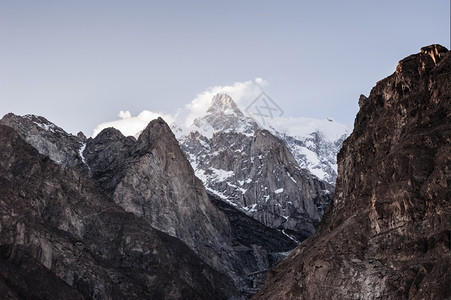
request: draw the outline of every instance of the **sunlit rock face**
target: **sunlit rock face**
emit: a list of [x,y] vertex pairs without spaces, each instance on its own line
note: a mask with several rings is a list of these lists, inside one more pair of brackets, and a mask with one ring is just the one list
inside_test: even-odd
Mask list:
[[270,272],[264,288],[256,295],[255,299],[299,298],[304,299],[445,299],[451,296],[450,287],[450,256],[451,204],[449,193],[451,180],[451,157],[450,153],[451,131],[450,74],[451,56],[447,49],[437,44],[422,48],[421,52],[401,60],[392,75],[378,82],[367,99],[362,99],[360,110],[356,117],[354,131],[344,143],[338,157],[338,176],[334,199],[315,235],[308,239],[292,252],[289,257]]

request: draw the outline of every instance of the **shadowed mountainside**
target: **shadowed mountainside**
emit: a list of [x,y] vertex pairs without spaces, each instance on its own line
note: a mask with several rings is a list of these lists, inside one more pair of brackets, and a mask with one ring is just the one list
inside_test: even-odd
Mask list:
[[146,222],[123,210],[109,200],[107,196],[99,190],[88,177],[76,170],[62,165],[58,165],[28,144],[11,127],[0,126],[0,291],[10,299],[32,298],[41,299],[105,299],[134,297],[167,299],[216,297],[227,298],[238,294],[233,288],[232,281],[200,260],[187,246],[178,240],[154,229]]

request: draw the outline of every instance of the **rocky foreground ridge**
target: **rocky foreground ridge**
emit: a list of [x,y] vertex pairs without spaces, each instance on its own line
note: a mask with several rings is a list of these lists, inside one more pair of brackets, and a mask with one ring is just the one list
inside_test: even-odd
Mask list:
[[255,295],[253,299],[447,299],[451,296],[450,285],[451,256],[450,251],[451,211],[450,191],[451,183],[451,156],[450,152],[451,132],[451,55],[447,49],[438,44],[422,48],[419,54],[412,55],[400,61],[394,73],[376,84],[368,98],[360,98],[361,107],[355,121],[354,131],[344,143],[338,157],[338,176],[334,199],[316,233],[300,245],[281,263],[270,272],[264,288]]
[[232,297],[238,294],[231,280],[202,261],[195,253],[179,240],[152,228],[147,222],[125,211],[111,201],[107,195],[98,189],[90,178],[72,168],[56,164],[24,141],[12,128],[0,124],[0,232],[0,294],[8,299],[90,299],[163,298]]
[[[60,290],[87,298],[105,299],[134,297],[143,298],[238,298],[253,294],[260,286],[268,268],[281,260],[296,244],[283,234],[251,219],[232,208],[215,205],[191,167],[169,127],[162,119],[153,120],[137,139],[123,136],[117,129],[107,128],[94,138],[87,139],[83,134],[71,135],[42,117],[8,114],[1,119],[1,194],[0,245],[4,270],[0,275],[1,289],[13,298],[21,298],[28,295],[44,298],[61,298]],[[55,284],[42,290],[34,279],[39,274]],[[250,225],[256,234],[246,228],[246,224]]]

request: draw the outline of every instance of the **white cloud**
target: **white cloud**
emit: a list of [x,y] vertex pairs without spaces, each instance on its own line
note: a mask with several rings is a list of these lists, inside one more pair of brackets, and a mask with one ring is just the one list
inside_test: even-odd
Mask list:
[[118,116],[122,119],[132,118],[131,117],[131,113],[128,111],[120,111]]
[[255,82],[261,86],[262,87],[266,86],[268,83],[267,81],[259,77],[257,77],[256,79],[255,77]]
[[100,124],[94,129],[92,136],[93,138],[104,129],[109,127],[113,127],[119,130],[126,136],[137,136],[147,125],[151,121],[161,116],[170,126],[174,122],[183,126],[187,126],[191,125],[194,119],[205,114],[209,106],[214,95],[221,93],[225,93],[231,96],[234,101],[239,105],[253,100],[262,92],[262,88],[269,83],[260,77],[255,79],[242,82],[236,82],[231,85],[210,87],[200,93],[188,104],[181,108],[173,115],[152,112],[152,111],[145,110],[133,117],[129,111],[119,111],[118,117],[121,119]]
[[149,122],[161,116],[168,124],[174,123],[174,119],[171,115],[159,113],[151,112],[153,111],[144,110],[136,116],[132,117],[130,111],[120,111],[118,116],[122,119],[113,121],[100,124],[94,129],[92,136],[94,137],[104,129],[109,127],[113,127],[119,130],[126,136],[135,136],[143,130],[147,126]]

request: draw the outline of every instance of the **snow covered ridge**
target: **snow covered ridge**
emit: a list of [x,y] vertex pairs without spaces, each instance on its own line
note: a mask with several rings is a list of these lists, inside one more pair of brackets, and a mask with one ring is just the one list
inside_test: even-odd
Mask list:
[[341,147],[342,143],[352,131],[347,126],[339,123],[330,118],[321,120],[309,118],[275,118],[268,121],[268,130],[276,136],[284,141],[296,159],[300,167],[308,170],[320,179],[334,185],[337,175],[337,155]]
[[301,168],[307,169],[312,174],[322,180],[334,185],[337,174],[337,164],[336,157],[341,147],[342,143],[352,130],[345,125],[337,122],[330,118],[320,119],[283,117],[265,118],[265,124],[263,128],[252,118],[241,110],[233,101],[230,96],[223,94],[219,94],[212,98],[211,105],[206,114],[202,117],[195,119],[193,123],[189,126],[182,126],[174,122],[171,126],[171,128],[180,142],[191,132],[196,131],[202,136],[210,140],[216,132],[232,132],[239,133],[252,137],[257,129],[265,129],[285,142],[288,148],[292,153]]
[[[217,107],[222,109],[210,109],[206,115],[198,119],[191,127],[192,131],[186,135],[179,135],[179,142],[194,170],[197,177],[201,179],[208,191],[269,227],[280,229],[285,229],[298,233],[297,238],[301,240],[312,234],[331,198],[332,187],[307,171],[300,168],[296,160],[284,141],[278,138],[270,132],[257,126],[256,122],[251,118],[246,116],[236,107],[212,104],[212,107]],[[236,119],[229,118],[231,109]],[[246,128],[243,133],[239,128]]]
[[277,132],[300,140],[311,137],[313,133],[318,133],[324,141],[333,142],[343,137],[343,135],[348,136],[350,133],[350,129],[345,125],[337,122],[329,117],[325,119],[302,118],[282,117],[276,117],[267,120],[268,125],[266,129],[272,132]]
[[251,118],[243,113],[231,97],[225,94],[216,94],[213,98],[210,106],[204,116],[194,119],[193,123],[187,126],[179,125],[174,123],[171,127],[178,139],[189,134],[190,132],[195,131],[208,138],[212,138],[213,134],[217,132],[235,132],[244,134],[251,137],[259,127],[257,123]]

